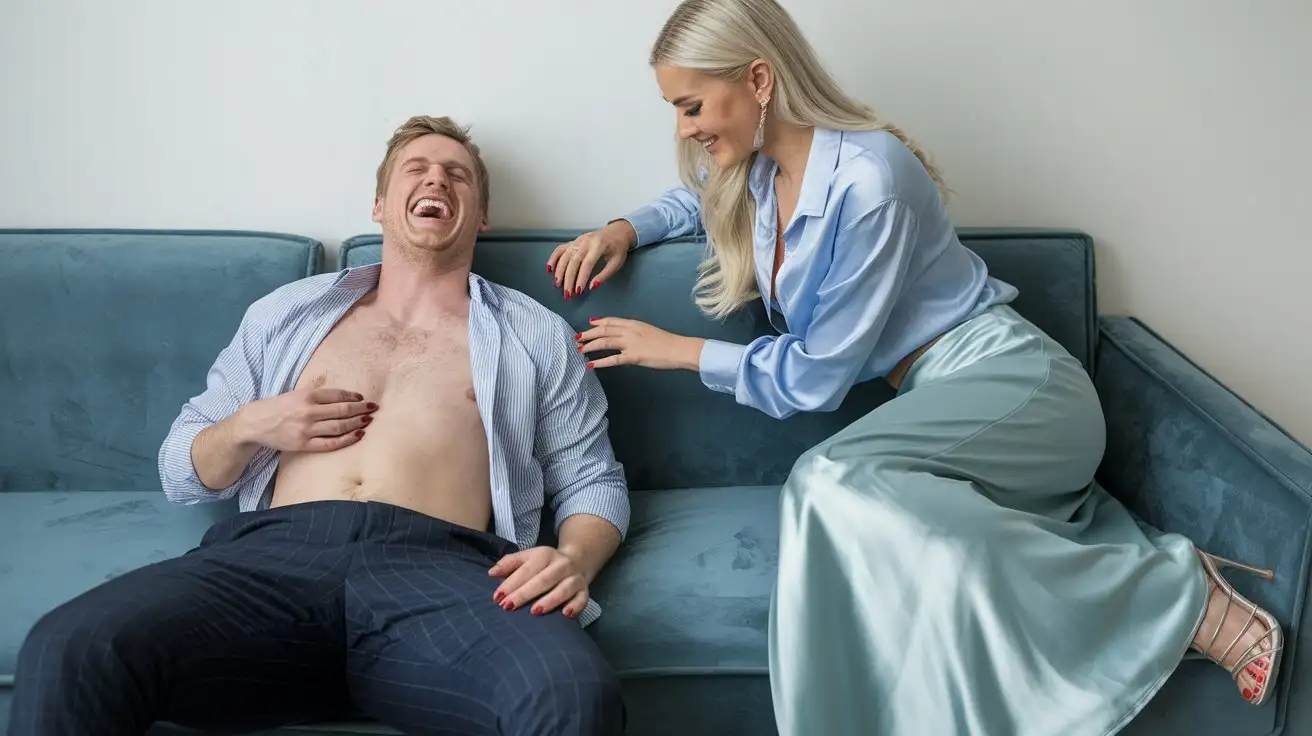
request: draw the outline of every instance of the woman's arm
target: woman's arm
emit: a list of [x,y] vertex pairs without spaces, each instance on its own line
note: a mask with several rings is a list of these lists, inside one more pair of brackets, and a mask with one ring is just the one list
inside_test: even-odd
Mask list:
[[706,387],[735,395],[737,401],[780,419],[802,411],[830,411],[839,406],[886,328],[889,312],[902,292],[918,228],[915,214],[900,200],[888,199],[855,218],[837,235],[832,263],[819,288],[817,306],[804,335],[763,336],[746,345],[676,335],[636,320],[608,317],[591,319],[592,326],[577,337],[583,352],[617,351],[587,364],[596,369],[632,364],[658,369],[697,369]]
[[832,411],[840,405],[884,331],[891,308],[901,293],[917,230],[917,220],[911,209],[901,200],[887,199],[855,219],[838,234],[833,260],[819,290],[814,316],[804,335],[763,336],[744,346],[708,339],[701,351],[699,372],[704,384],[715,390],[734,394],[738,402],[758,409],[774,417],[783,418],[802,411]]
[[704,228],[701,218],[700,198],[694,193],[682,187],[669,190],[653,202],[638,209],[621,219],[628,222],[637,234],[633,247],[641,247],[672,238],[704,234]]

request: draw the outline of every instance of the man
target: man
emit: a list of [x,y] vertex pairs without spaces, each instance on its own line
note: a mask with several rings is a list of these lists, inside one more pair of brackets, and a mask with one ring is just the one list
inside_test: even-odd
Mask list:
[[[447,118],[415,117],[394,133],[378,171],[374,218],[383,229],[383,263],[304,279],[279,289],[252,305],[208,375],[207,388],[183,407],[160,451],[161,478],[167,498],[187,505],[237,496],[242,512],[211,527],[195,551],[117,577],[57,608],[35,625],[20,654],[9,736],[143,733],[157,719],[201,728],[249,730],[342,716],[348,704],[408,734],[613,734],[623,730],[619,681],[583,628],[600,613],[588,587],[626,534],[629,510],[626,485],[607,438],[605,395],[575,348],[574,330],[539,303],[470,273],[476,235],[487,228],[488,176],[479,151],[466,132]],[[536,546],[544,501],[554,508],[559,547]]]

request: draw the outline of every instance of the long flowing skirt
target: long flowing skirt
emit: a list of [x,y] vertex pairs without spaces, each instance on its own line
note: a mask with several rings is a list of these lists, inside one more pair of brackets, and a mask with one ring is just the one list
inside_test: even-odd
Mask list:
[[915,362],[896,397],[802,456],[782,491],[779,575],[770,613],[770,669],[777,722],[783,736],[901,735],[1101,736],[1121,730],[1159,689],[1184,656],[1205,609],[1207,582],[1191,541],[1144,525],[1092,480],[1105,448],[1105,423],[1098,398],[1087,372],[1066,350],[1008,306],[1001,305],[951,331]]

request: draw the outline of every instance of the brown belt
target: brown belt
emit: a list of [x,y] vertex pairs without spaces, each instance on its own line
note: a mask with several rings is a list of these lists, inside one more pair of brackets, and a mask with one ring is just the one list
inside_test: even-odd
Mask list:
[[911,367],[919,357],[941,339],[942,335],[934,338],[910,353],[901,360],[884,379],[896,390],[900,389],[901,382]]

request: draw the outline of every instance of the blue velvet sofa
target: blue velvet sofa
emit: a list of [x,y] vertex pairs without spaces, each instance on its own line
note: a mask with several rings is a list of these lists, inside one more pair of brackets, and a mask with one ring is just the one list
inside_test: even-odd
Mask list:
[[[155,469],[158,447],[181,404],[202,387],[207,369],[251,302],[277,286],[323,269],[370,263],[380,256],[376,235],[347,240],[336,264],[326,264],[318,241],[289,235],[242,232],[0,230],[0,733],[6,721],[18,647],[36,618],[60,602],[118,573],[188,551],[213,521],[236,510],[228,503],[183,507],[165,502]],[[614,447],[627,469],[633,504],[632,536],[594,588],[607,613],[590,630],[624,677],[633,735],[774,733],[766,665],[766,615],[777,556],[776,491],[799,453],[892,396],[882,381],[860,387],[838,411],[775,421],[702,388],[694,374],[623,368],[604,371]],[[1300,636],[1312,617],[1305,602],[1309,577],[1312,453],[1133,318],[1097,314],[1093,243],[1077,232],[965,230],[962,239],[1022,293],[1016,306],[1070,349],[1094,376],[1106,409],[1110,442],[1098,480],[1148,523],[1186,534],[1207,550],[1275,569],[1274,582],[1235,576],[1236,586],[1278,615],[1289,637],[1279,694],[1261,710],[1241,702],[1225,672],[1206,662],[1186,661],[1126,733],[1312,734],[1312,653]],[[769,328],[758,310],[715,324],[698,315],[687,298],[703,245],[690,239],[639,251],[615,280],[583,298],[563,301],[543,271],[548,252],[574,232],[489,232],[478,247],[477,271],[535,297],[581,328],[594,315],[632,316],[681,333],[745,341]],[[395,733],[364,720],[284,729],[277,733]],[[151,733],[180,733],[166,723]]]

